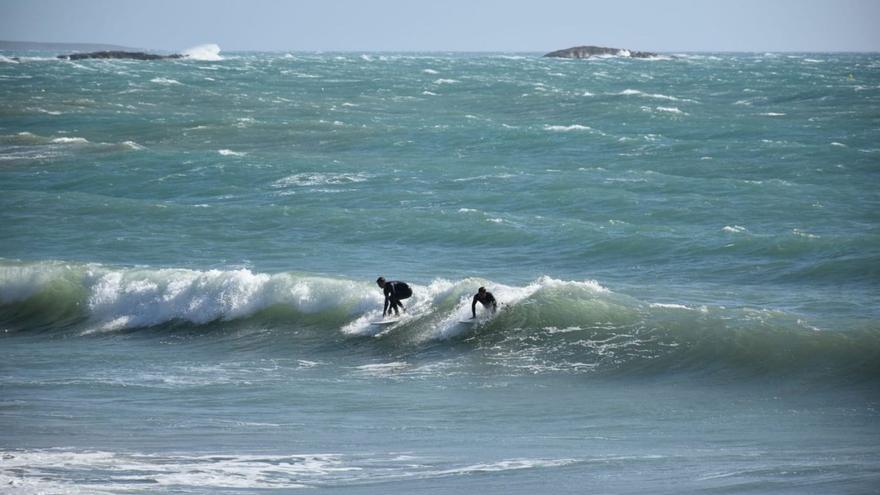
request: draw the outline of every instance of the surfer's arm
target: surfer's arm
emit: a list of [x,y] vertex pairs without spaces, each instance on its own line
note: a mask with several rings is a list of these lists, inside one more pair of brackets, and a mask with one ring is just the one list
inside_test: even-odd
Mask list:
[[383,317],[385,316],[389,306],[390,302],[389,296],[390,292],[387,285],[383,288],[384,298],[383,313]]
[[476,314],[475,310],[476,306],[478,300],[476,294],[473,298],[472,303],[472,318],[476,318]]

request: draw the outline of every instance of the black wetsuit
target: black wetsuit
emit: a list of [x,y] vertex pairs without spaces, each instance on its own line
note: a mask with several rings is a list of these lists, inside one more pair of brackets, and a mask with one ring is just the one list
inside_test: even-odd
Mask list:
[[397,307],[406,311],[400,300],[408,298],[412,295],[412,291],[408,285],[404,282],[396,281],[389,281],[385,283],[383,290],[385,296],[385,300],[383,310],[383,315],[390,312],[392,308],[396,314],[399,314]]
[[485,293],[478,293],[473,297],[472,306],[472,314],[475,319],[476,315],[475,309],[478,301],[486,308],[490,308],[493,313],[497,310],[497,302],[492,293],[488,291],[483,292]]

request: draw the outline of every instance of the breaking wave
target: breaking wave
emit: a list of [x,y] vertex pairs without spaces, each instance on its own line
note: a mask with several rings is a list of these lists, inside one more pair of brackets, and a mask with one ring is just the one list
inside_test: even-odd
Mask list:
[[220,54],[221,48],[216,44],[203,44],[185,50],[181,53],[187,58],[195,60],[208,61],[220,61],[224,59]]
[[[386,327],[370,324],[381,318],[382,294],[371,280],[355,280],[298,273],[256,273],[248,269],[214,270],[118,268],[95,264],[69,264],[61,262],[0,262],[0,323],[6,335],[69,332],[79,336],[112,335],[121,331],[149,332],[151,328],[199,328],[210,331],[228,326],[266,328],[312,328],[325,340],[377,338],[386,345],[414,350],[446,342],[453,346],[467,343],[486,355],[484,359],[523,373],[669,370],[695,370],[704,373],[733,368],[755,373],[801,370],[880,376],[880,333],[875,329],[848,330],[818,329],[799,316],[769,309],[713,307],[643,301],[610,290],[595,281],[567,281],[544,276],[524,285],[508,285],[481,279],[434,280],[426,284],[411,284],[415,294],[405,302],[407,310],[399,322]],[[481,284],[493,291],[502,308],[492,317],[479,308],[477,324],[461,323],[471,317],[471,296]]]

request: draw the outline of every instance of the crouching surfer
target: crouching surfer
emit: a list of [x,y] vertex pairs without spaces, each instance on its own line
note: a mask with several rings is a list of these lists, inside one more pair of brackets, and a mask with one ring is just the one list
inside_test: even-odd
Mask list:
[[497,310],[497,302],[492,293],[486,290],[485,287],[480,287],[474,296],[472,302],[472,319],[476,318],[476,305],[478,302],[482,304],[485,309],[489,310],[494,314]]
[[376,281],[377,285],[382,288],[385,295],[383,311],[383,317],[391,314],[392,308],[396,316],[399,316],[398,306],[402,310],[406,311],[401,302],[402,299],[409,298],[412,294],[412,290],[405,282],[397,281],[386,281],[383,277],[379,277]]

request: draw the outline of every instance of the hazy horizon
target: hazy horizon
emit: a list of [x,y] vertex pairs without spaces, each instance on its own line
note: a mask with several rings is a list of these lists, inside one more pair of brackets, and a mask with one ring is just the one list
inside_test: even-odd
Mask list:
[[0,33],[9,41],[84,44],[107,44],[162,51],[177,51],[204,44],[218,44],[223,51],[375,52],[478,52],[539,53],[580,45],[596,45],[666,53],[687,52],[880,52],[880,36],[873,24],[880,16],[880,2],[861,0],[781,0],[768,4],[755,0],[727,3],[675,0],[660,3],[634,0],[623,8],[597,2],[558,0],[534,4],[487,1],[471,4],[456,0],[442,4],[412,4],[399,0],[382,0],[367,4],[347,0],[319,3],[292,3],[266,0],[255,2],[193,0],[179,5],[169,0],[150,2],[95,0],[0,0]]
[[[446,53],[469,54],[491,53],[510,54],[544,54],[550,51],[530,50],[519,51],[487,50],[483,51],[465,50],[361,50],[354,49],[324,50],[271,49],[265,50],[231,50],[220,47],[223,53],[242,53],[253,52],[276,53],[348,53],[361,54],[366,53],[375,54],[414,53]],[[78,50],[128,50],[152,52],[164,52],[185,51],[192,48],[197,48],[203,45],[196,45],[178,50],[168,50],[159,48],[126,46],[115,43],[70,42],[50,42],[23,40],[0,40],[0,50],[15,50],[16,48],[5,48],[5,44],[21,44],[55,46],[61,49],[68,45],[72,47],[85,47]],[[673,55],[677,53],[715,53],[719,54],[730,53],[776,53],[785,54],[808,53],[880,53],[880,50],[837,50],[815,51],[789,50],[718,51],[682,50],[665,52],[657,50],[657,53]],[[36,50],[36,48],[17,48],[19,50]],[[578,45],[557,48],[559,49],[572,48]],[[633,47],[613,47],[628,49]]]

